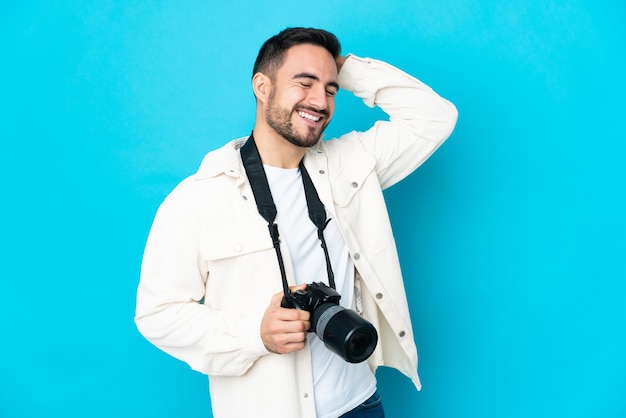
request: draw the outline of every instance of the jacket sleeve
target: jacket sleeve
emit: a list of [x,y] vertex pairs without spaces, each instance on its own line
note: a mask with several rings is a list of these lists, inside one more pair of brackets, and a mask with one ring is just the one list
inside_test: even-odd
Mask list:
[[192,182],[184,181],[165,200],[158,210],[148,237],[141,268],[140,282],[138,287],[135,322],[141,334],[152,343],[167,353],[187,363],[193,369],[206,374],[236,376],[244,374],[259,357],[268,353],[262,342],[259,333],[261,318],[257,315],[211,309],[203,303],[207,274],[207,267],[200,254],[199,239],[202,224],[199,206]]
[[454,105],[437,94],[429,87],[417,79],[390,65],[377,60],[349,55],[339,74],[339,83],[341,87],[361,98],[368,107],[378,106],[389,115],[389,121],[380,121],[367,131],[358,133],[358,138],[367,152],[373,156],[376,162],[376,171],[383,189],[391,186],[407,176],[426,160],[451,134],[456,123],[458,114]]

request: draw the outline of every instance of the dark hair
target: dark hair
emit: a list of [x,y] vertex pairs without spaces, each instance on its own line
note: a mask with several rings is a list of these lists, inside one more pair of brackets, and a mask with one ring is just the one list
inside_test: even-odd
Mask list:
[[264,43],[260,49],[253,68],[252,77],[259,71],[273,78],[275,73],[282,65],[284,61],[286,53],[292,46],[303,44],[311,44],[325,48],[334,58],[338,57],[341,51],[341,47],[340,43],[335,35],[325,30],[310,28],[295,27],[285,29],[278,34],[270,38]]

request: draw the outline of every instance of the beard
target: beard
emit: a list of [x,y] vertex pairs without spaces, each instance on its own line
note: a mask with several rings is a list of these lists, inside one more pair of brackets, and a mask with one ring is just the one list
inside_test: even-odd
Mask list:
[[[307,130],[303,135],[296,131],[291,120],[292,116],[295,112],[295,108],[291,110],[279,107],[276,102],[273,90],[268,97],[268,105],[265,114],[267,124],[276,132],[285,139],[292,144],[301,147],[309,147],[315,145],[320,139],[322,133],[328,125],[328,112],[311,109],[309,110],[324,114],[327,120],[321,129],[309,125]],[[308,108],[300,106],[304,111]]]

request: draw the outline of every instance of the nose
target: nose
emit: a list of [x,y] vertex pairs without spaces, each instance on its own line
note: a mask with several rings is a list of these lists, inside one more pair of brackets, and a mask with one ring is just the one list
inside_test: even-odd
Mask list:
[[329,95],[328,97],[325,86],[318,84],[314,88],[310,89],[309,94],[307,101],[309,105],[318,110],[324,110],[328,112],[332,112],[332,104],[329,102],[333,99]]

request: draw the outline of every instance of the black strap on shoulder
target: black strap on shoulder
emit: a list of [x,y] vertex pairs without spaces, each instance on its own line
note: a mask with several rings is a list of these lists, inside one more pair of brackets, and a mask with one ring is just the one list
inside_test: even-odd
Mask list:
[[[275,222],[277,211],[257,147],[252,134],[248,139],[240,149],[242,161],[253,192],[259,213],[268,223],[268,228],[277,256],[283,283],[283,290],[286,296],[290,295],[280,246],[278,227]],[[330,221],[326,216],[326,212],[309,175],[301,160],[299,166],[301,173],[309,215],[311,220],[318,229],[318,234],[325,257],[330,288],[335,288],[334,276],[326,243],[324,237],[323,232]]]
[[259,212],[268,223],[272,224],[275,220],[277,212],[270,189],[268,181],[263,167],[257,147],[252,134],[240,149],[242,161],[248,178],[250,182],[257,206]]
[[241,148],[240,151],[243,164],[252,189],[259,213],[268,223],[269,232],[277,255],[283,286],[284,295],[287,297],[290,293],[285,270],[284,263],[280,247],[279,233],[277,224],[274,222],[277,214],[277,210],[273,200],[266,175],[264,171],[258,150],[252,135],[251,135]]

